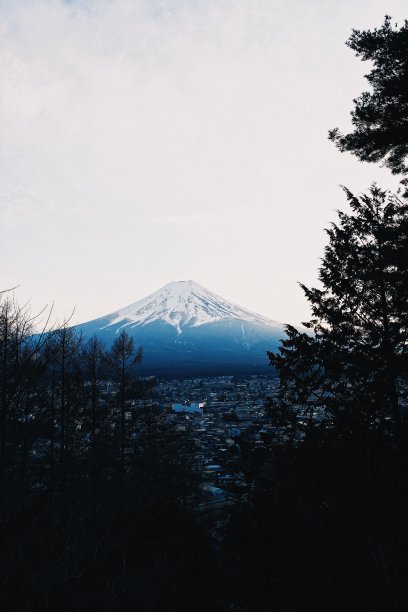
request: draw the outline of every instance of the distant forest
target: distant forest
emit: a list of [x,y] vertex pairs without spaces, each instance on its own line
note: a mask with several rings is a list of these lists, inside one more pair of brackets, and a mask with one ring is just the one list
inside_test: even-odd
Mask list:
[[[194,509],[200,498],[199,476],[188,462],[192,441],[176,428],[167,427],[162,411],[150,405],[135,410],[135,400],[149,396],[155,381],[137,376],[144,351],[123,331],[108,350],[95,337],[86,342],[66,323],[50,327],[51,311],[35,315],[15,301],[11,290],[2,291],[0,305],[0,608],[6,611],[195,611],[256,612],[308,610],[402,612],[408,609],[408,48],[408,20],[398,27],[388,16],[377,30],[354,30],[347,44],[361,60],[369,62],[368,82],[370,90],[353,101],[352,130],[348,135],[332,128],[328,136],[341,152],[350,152],[363,162],[382,163],[401,179],[401,189],[394,195],[373,184],[366,194],[356,195],[344,187],[348,212],[338,212],[338,220],[327,229],[327,245],[322,256],[318,288],[302,287],[312,312],[304,333],[289,325],[279,351],[264,356],[280,377],[279,397],[267,405],[270,423],[288,433],[283,439],[270,433],[260,449],[246,439],[237,439],[237,467],[245,476],[245,489],[233,506],[221,540],[213,541],[209,523],[200,519]],[[302,442],[295,433],[301,427]]]

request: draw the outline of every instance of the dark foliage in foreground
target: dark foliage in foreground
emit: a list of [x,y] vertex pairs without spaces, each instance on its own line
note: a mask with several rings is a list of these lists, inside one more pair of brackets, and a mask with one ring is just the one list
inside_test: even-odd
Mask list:
[[[255,523],[260,543],[262,532],[271,532],[271,539],[262,556],[274,548],[275,575],[282,581],[288,580],[288,609],[299,609],[304,601],[312,602],[314,609],[347,610],[406,610],[408,605],[407,590],[404,577],[408,568],[408,526],[407,446],[408,370],[408,209],[406,200],[395,198],[373,185],[368,195],[357,197],[346,190],[352,213],[339,213],[339,222],[328,230],[329,239],[319,272],[320,288],[303,288],[311,307],[312,319],[304,325],[310,330],[303,333],[289,325],[279,353],[269,355],[280,376],[279,408],[284,413],[302,415],[305,437],[302,443],[277,455],[270,476],[258,480]],[[274,523],[276,530],[274,536],[267,526]]]
[[153,407],[136,410],[131,403],[149,389],[149,381],[140,381],[135,374],[143,353],[135,348],[131,339],[122,333],[108,353],[94,338],[85,345],[67,326],[33,337],[29,312],[6,297],[0,304],[0,407],[1,411],[0,532],[0,607],[5,610],[99,610],[162,609],[166,600],[176,609],[182,597],[195,596],[199,576],[211,552],[189,509],[196,490],[196,477],[185,460],[190,443],[171,427],[164,427],[162,414]]
[[408,568],[407,424],[405,420],[408,331],[407,204],[374,187],[367,196],[357,198],[347,192],[352,211],[329,230],[329,242],[321,266],[322,289],[304,289],[312,307],[311,335],[291,328],[279,354],[270,356],[282,379],[279,403],[269,402],[270,432],[257,447],[250,438],[238,440],[235,465],[246,481],[243,490],[237,492],[235,506],[200,512],[199,476],[194,469],[192,439],[166,421],[164,412],[149,406],[136,410],[134,402],[148,390],[151,382],[136,377],[142,353],[123,332],[108,353],[95,338],[86,344],[67,326],[32,337],[32,318],[6,295],[0,303],[0,607],[6,610],[42,610],[61,611],[100,610],[183,611],[198,610],[263,612],[268,610],[401,611],[408,609],[406,578]]
[[345,190],[351,209],[350,215],[339,211],[339,222],[328,230],[329,239],[319,272],[320,288],[309,288],[302,286],[311,307],[312,319],[304,324],[311,331],[305,334],[288,325],[287,338],[282,343],[279,354],[270,354],[271,363],[277,368],[281,379],[281,400],[299,406],[311,415],[317,411],[326,416],[332,416],[349,428],[351,422],[364,422],[368,428],[377,419],[378,426],[384,428],[386,415],[391,413],[395,427],[399,429],[401,403],[407,400],[408,350],[408,205],[406,199],[399,199],[373,185],[368,195],[357,197]]
[[[247,489],[232,508],[203,514],[198,512],[197,474],[190,468],[191,440],[163,422],[163,413],[151,408],[135,411],[129,420],[130,403],[147,389],[137,378],[132,364],[142,356],[123,336],[110,355],[105,355],[101,346],[93,340],[85,346],[65,328],[33,342],[25,313],[9,300],[2,300],[0,323],[2,382],[2,459],[0,513],[0,606],[6,610],[59,610],[226,611],[367,610],[407,610],[408,601],[405,582],[408,567],[406,551],[408,543],[406,425],[402,418],[397,439],[392,426],[357,418],[305,419],[299,422],[298,411],[289,406],[269,404],[271,426],[285,430],[285,435],[266,436],[261,449],[249,441],[240,441],[236,468],[246,474]],[[220,518],[223,524],[214,540],[214,531]]]
[[304,444],[297,448],[271,448],[271,456],[258,476],[255,496],[251,508],[238,510],[232,518],[225,547],[229,555],[225,565],[231,569],[240,598],[233,609],[295,611],[306,609],[325,611],[363,611],[407,610],[408,596],[406,583],[408,534],[407,520],[408,502],[406,477],[407,463],[406,453],[397,450],[391,438],[387,440],[373,431],[354,429],[345,437],[336,429],[311,427]]

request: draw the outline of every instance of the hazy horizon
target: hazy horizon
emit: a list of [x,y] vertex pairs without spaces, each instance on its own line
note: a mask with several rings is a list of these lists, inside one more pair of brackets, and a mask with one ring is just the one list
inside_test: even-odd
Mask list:
[[0,62],[2,77],[0,101],[1,289],[21,285],[15,294],[21,303],[30,299],[34,313],[53,300],[55,317],[61,321],[75,306],[74,322],[82,322],[110,313],[150,294],[171,281],[191,279],[232,302],[277,321],[297,323],[308,318],[308,305],[297,283],[314,284],[326,239],[324,228],[336,219],[336,209],[347,209],[340,183],[359,193],[365,191],[374,180],[385,188],[397,188],[398,180],[387,170],[338,152],[326,135],[331,127],[349,128],[352,100],[369,87],[363,75],[369,70],[344,44],[353,29],[379,28],[386,13],[400,24],[407,16],[404,2],[310,0],[196,1],[146,0],[40,0],[4,1],[0,3]]

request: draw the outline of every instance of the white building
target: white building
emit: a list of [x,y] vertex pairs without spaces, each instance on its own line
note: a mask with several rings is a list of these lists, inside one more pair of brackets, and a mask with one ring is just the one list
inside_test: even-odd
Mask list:
[[202,408],[202,404],[196,403],[192,403],[189,405],[185,405],[178,403],[173,403],[172,406],[172,410],[177,413],[193,413],[202,414],[203,412]]

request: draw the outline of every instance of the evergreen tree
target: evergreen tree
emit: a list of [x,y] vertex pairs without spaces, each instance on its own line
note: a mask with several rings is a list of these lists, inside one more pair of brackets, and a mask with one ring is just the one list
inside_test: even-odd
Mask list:
[[[36,398],[41,380],[41,375],[43,371],[43,333],[32,337],[34,325],[40,323],[39,318],[44,314],[45,310],[39,315],[31,315],[28,305],[20,306],[11,295],[3,296],[0,291],[0,473],[1,475],[8,461],[14,462],[22,451],[22,474],[24,479],[26,471],[28,447],[28,426],[29,416],[36,407]],[[48,323],[47,317],[43,332],[47,329]]]
[[66,480],[68,459],[75,456],[74,447],[76,431],[80,425],[78,418],[82,418],[84,396],[83,392],[81,366],[80,362],[82,339],[76,332],[74,328],[70,328],[64,323],[60,328],[53,331],[48,340],[52,345],[55,355],[55,371],[58,409],[57,414],[59,437],[61,481],[64,489]]
[[364,31],[354,30],[346,44],[364,61],[370,61],[373,65],[372,69],[366,76],[373,92],[364,92],[354,101],[355,107],[351,114],[354,131],[348,134],[342,134],[337,127],[329,132],[329,137],[341,151],[348,151],[354,154],[362,161],[375,162],[382,161],[395,174],[408,174],[406,159],[408,155],[408,19],[401,28],[393,27],[390,16],[386,16],[382,28]]
[[372,423],[374,417],[379,417],[381,422],[389,409],[397,427],[400,422],[400,400],[405,391],[403,381],[408,369],[408,204],[373,185],[367,195],[356,197],[345,188],[352,214],[339,212],[339,222],[328,229],[329,243],[326,248],[319,273],[322,288],[302,287],[311,306],[313,318],[306,325],[310,332],[301,332],[291,326],[287,326],[287,337],[282,343],[279,354],[269,353],[271,363],[276,367],[281,378],[281,398],[287,401],[310,409],[325,408],[338,417],[346,415],[348,424],[351,417]]
[[117,389],[117,403],[120,414],[120,488],[121,510],[124,511],[125,481],[125,474],[126,470],[125,461],[125,451],[127,442],[126,419],[126,409],[129,399],[134,399],[132,392],[132,386],[135,381],[135,366],[141,363],[143,355],[143,351],[140,346],[136,351],[133,338],[123,330],[113,344],[110,352],[109,359],[112,370],[113,380]]
[[88,403],[90,406],[90,415],[86,412],[86,420],[90,427],[91,456],[90,459],[90,473],[92,500],[93,506],[95,501],[97,468],[97,427],[101,422],[99,411],[101,383],[106,365],[106,355],[104,347],[101,341],[96,336],[92,336],[88,341],[83,348],[82,355],[82,365],[84,372],[85,381],[88,385],[87,389],[89,393],[87,395]]

